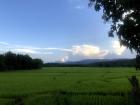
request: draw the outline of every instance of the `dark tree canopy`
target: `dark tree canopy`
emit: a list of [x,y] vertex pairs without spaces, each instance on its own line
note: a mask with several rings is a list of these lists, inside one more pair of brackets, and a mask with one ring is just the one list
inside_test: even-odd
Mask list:
[[28,69],[26,70],[33,69],[38,69],[42,67],[43,65],[43,61],[40,59],[33,59],[28,55],[17,54],[10,52],[8,52],[4,54],[0,54],[0,71],[9,70],[24,70]]
[[90,1],[89,5],[94,7],[96,11],[103,10],[103,14],[102,18],[107,22],[111,22],[112,23],[110,28],[109,35],[113,37],[115,35],[117,35],[120,41],[120,44],[123,45],[127,46],[131,51],[134,50],[135,50],[137,54],[140,54],[140,0],[88,0]]

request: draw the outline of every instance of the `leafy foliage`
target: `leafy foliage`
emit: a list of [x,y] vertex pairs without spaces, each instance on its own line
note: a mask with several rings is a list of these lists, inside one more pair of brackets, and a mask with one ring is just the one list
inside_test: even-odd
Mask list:
[[30,56],[26,55],[19,54],[15,54],[11,52],[8,52],[2,55],[0,55],[0,70],[13,70],[28,69],[37,69],[42,67],[43,63],[41,59],[32,59]]
[[128,47],[131,51],[134,50],[139,54],[140,54],[140,4],[139,0],[88,0],[90,1],[89,5],[92,6],[94,5],[94,7],[96,11],[103,10],[103,14],[102,18],[106,21],[104,22],[110,22],[112,23],[111,26],[109,33],[109,36],[112,36],[117,35],[119,38],[121,45],[124,45]]

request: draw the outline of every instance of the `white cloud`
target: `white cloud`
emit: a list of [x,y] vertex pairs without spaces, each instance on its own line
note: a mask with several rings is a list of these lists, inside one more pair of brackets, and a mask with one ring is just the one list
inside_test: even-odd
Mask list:
[[77,2],[81,2],[83,0],[68,0],[68,2],[72,3],[75,2],[73,3]]
[[25,53],[36,54],[38,52],[32,49],[22,48],[20,49],[14,49],[13,51],[20,53]]
[[53,48],[41,48],[39,49],[46,50],[56,50],[68,52],[72,52],[71,49],[61,48],[55,48],[51,47]]
[[117,40],[113,41],[112,46],[115,54],[120,55],[121,55],[125,52],[126,48],[125,46],[121,46],[119,42],[120,41],[115,41]]
[[6,42],[0,42],[1,45],[10,45]]
[[69,58],[69,56],[65,56],[59,61],[64,62],[66,62]]
[[[122,46],[122,48],[117,40],[113,41],[111,45],[111,49],[110,50],[106,49],[103,49],[99,46],[92,45],[86,44],[78,45],[74,45],[69,48],[65,48],[47,47],[40,47],[28,46],[12,44],[4,42],[0,42],[0,46],[1,46],[0,52],[3,53],[9,51],[16,52],[14,53],[28,54],[34,58],[41,58],[45,62],[54,61],[58,61],[62,62],[71,61],[81,60],[84,59],[105,58],[111,54],[113,54],[113,56],[118,55],[120,57],[126,49],[126,47]],[[112,50],[113,48],[113,52]]]
[[81,5],[77,5],[76,7],[75,5],[75,9],[81,10],[85,8],[85,7]]
[[76,45],[78,46],[73,46],[72,49],[73,55],[80,55],[90,57],[102,57],[108,54],[108,51],[106,50],[101,50],[98,46],[90,45]]
[[87,6],[85,5],[84,5],[86,0],[68,0],[68,1],[72,6],[73,8],[78,10],[82,10]]

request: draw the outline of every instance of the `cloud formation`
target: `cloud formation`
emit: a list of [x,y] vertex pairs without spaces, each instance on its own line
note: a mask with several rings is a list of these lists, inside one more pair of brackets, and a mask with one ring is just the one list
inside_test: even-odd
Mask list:
[[126,49],[126,47],[122,46],[120,46],[119,41],[116,41],[116,40],[111,43],[111,49],[104,49],[101,47],[93,45],[86,44],[78,45],[74,45],[69,48],[63,48],[49,47],[41,48],[43,47],[26,46],[20,45],[10,44],[6,42],[0,42],[0,47],[1,47],[0,51],[1,53],[5,52],[10,51],[17,53],[28,54],[34,58],[40,58],[44,60],[44,62],[59,61],[61,62],[72,61],[86,59],[92,59],[97,58],[95,59],[101,58],[105,58],[111,56],[109,55],[118,56],[122,56]]
[[74,9],[81,10],[85,9],[87,5],[86,6],[82,4],[86,4],[82,2],[85,2],[87,0],[68,0],[68,1],[72,6]]
[[72,49],[73,55],[80,55],[88,57],[96,57],[94,56],[98,57],[102,57],[108,54],[108,51],[106,50],[102,50],[98,47],[93,45],[75,45],[77,46],[73,46]]
[[75,5],[75,9],[81,10],[85,8],[85,7],[81,5],[77,5],[76,7]]
[[65,56],[59,61],[64,62],[68,61],[69,57],[70,56]]
[[6,42],[0,42],[0,45],[10,45]]
[[20,49],[14,49],[14,52],[23,53],[35,54],[38,53],[38,52],[32,49],[26,48],[22,48]]
[[113,41],[112,46],[114,50],[114,53],[118,55],[121,55],[125,52],[126,48],[125,46],[121,46],[119,42],[120,41],[115,41],[117,40]]

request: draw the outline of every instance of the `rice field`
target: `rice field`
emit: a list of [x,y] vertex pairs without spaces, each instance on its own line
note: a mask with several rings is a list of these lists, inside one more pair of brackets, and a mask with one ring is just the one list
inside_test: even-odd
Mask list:
[[130,96],[131,86],[128,80],[129,76],[136,75],[140,80],[140,72],[135,70],[134,68],[103,68],[81,67],[50,67],[48,68],[44,68],[40,70],[34,70],[26,71],[28,70],[20,71],[4,72],[0,72],[0,105],[132,105],[131,99]]

